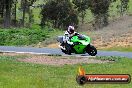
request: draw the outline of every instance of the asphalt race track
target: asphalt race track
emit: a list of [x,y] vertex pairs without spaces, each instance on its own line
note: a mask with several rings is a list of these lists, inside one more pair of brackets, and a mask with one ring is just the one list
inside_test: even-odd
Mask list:
[[[66,54],[62,53],[60,49],[57,49],[53,48],[55,49],[51,48],[41,48],[27,47],[21,47],[7,46],[0,46],[0,52],[9,52],[22,53],[26,53],[37,54],[41,54],[56,55],[64,55]],[[118,56],[132,58],[132,52],[125,52],[111,51],[98,51],[97,57],[98,56]],[[90,56],[87,54],[80,54],[80,56]],[[75,55],[74,53],[73,55]]]

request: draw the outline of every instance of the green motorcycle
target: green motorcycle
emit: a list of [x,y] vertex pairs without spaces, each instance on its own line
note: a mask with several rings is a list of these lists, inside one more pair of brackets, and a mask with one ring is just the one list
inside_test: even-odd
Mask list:
[[[72,37],[71,37],[69,41],[74,43],[73,44],[72,46],[71,44],[71,51],[69,51],[72,53],[79,54],[83,54],[87,53],[92,56],[95,56],[97,54],[97,50],[94,46],[90,45],[90,40],[91,42],[90,37],[83,35],[76,35]],[[69,52],[68,50],[66,46],[65,45],[62,47],[65,47],[65,49],[61,49],[63,53],[67,54],[67,52]]]

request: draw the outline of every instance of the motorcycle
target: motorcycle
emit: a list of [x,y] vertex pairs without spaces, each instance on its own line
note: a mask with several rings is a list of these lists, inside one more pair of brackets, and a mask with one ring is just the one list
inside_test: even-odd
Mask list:
[[[77,54],[83,54],[87,53],[92,56],[95,56],[97,54],[97,50],[94,46],[90,44],[90,40],[91,41],[89,36],[83,35],[78,34],[80,35],[75,35],[70,38],[69,41],[74,43],[73,44],[72,46],[71,44],[71,51],[69,52]],[[63,53],[67,54],[69,51],[67,47],[65,45],[63,41],[63,38],[64,36],[60,37],[58,37],[57,41],[60,42],[63,47],[61,49]]]

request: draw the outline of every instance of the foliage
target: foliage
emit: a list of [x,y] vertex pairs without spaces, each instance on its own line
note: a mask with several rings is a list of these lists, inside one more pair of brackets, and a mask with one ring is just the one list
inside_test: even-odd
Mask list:
[[23,16],[21,21],[23,22],[21,22],[24,27],[25,21],[25,14],[28,13],[29,17],[29,25],[28,25],[30,28],[31,24],[32,22],[33,24],[33,18],[34,14],[33,16],[32,11],[30,8],[33,4],[33,3],[37,1],[35,0],[21,0],[21,8],[20,8],[23,12]]
[[16,46],[21,45],[29,45],[37,43],[43,41],[48,37],[48,33],[46,31],[39,29],[23,29],[25,28],[21,29],[17,30],[19,29],[9,29],[11,30],[5,29],[7,30],[0,29],[0,41],[1,39],[0,45],[18,45]]
[[107,26],[108,24],[108,12],[111,1],[109,0],[89,0],[89,5],[90,9],[93,14],[95,18],[95,23],[94,24],[96,25],[93,25],[97,28],[102,28],[103,26]]
[[78,23],[78,17],[76,12],[73,7],[71,2],[69,1],[71,0],[52,0],[48,2],[47,2],[42,9],[41,13],[42,17],[41,22],[41,26],[42,26],[46,25],[46,21],[48,24],[48,22],[52,23],[53,27],[56,28],[63,28],[63,29],[67,27],[69,25],[75,25],[75,27]]
[[121,15],[123,15],[125,12],[126,10],[127,12],[129,0],[120,0],[120,5],[117,6],[117,8],[118,8]]
[[[88,0],[89,2],[89,7],[95,18],[95,23],[94,24],[95,28],[101,28],[108,25],[108,21],[109,11],[110,5],[112,2],[116,2],[118,0]],[[128,8],[128,4],[129,0],[120,0],[120,4],[116,6],[118,7],[116,8],[118,8],[121,15],[123,15]]]
[[83,24],[84,22],[84,18],[86,14],[86,10],[88,9],[88,0],[74,0],[71,2],[75,5],[74,8],[77,9],[78,13],[82,14],[81,15],[82,21]]
[[[94,25],[97,29],[98,27],[100,28],[108,25],[108,18],[109,14],[108,12],[111,7],[110,6],[111,2],[119,2],[117,6],[118,11],[121,15],[125,14],[127,10],[129,7],[128,5],[131,0],[0,0],[0,22],[1,20],[0,26],[8,27],[12,26],[16,26],[19,27],[23,25],[25,27],[31,27],[34,21],[34,20],[38,20],[39,24],[41,19],[41,26],[51,26],[55,28],[66,28],[67,25],[78,25],[80,21],[81,20],[77,18],[80,16],[82,18],[81,21],[83,23],[85,19],[85,15],[86,15],[90,13],[90,15],[92,11],[95,21],[93,27]],[[19,17],[17,17],[19,12],[22,12],[21,17],[22,18],[16,19]],[[41,16],[38,15],[40,11],[40,10],[41,10]],[[37,10],[33,8],[37,8],[38,12]],[[116,11],[114,8],[113,10],[116,12]],[[39,3],[39,2],[43,2],[44,3]],[[36,13],[38,17],[36,17]],[[6,6],[3,5],[6,4]],[[91,11],[89,11],[90,8]],[[33,18],[38,18],[36,19]],[[88,11],[89,13],[87,13]],[[87,9],[87,12],[86,11]],[[27,22],[29,23],[26,23]]]

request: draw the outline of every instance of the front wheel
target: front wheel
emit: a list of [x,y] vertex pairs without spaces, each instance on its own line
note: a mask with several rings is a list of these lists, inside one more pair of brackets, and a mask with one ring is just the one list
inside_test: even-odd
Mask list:
[[89,55],[94,56],[97,54],[97,49],[93,46],[91,45],[87,47],[86,51]]

